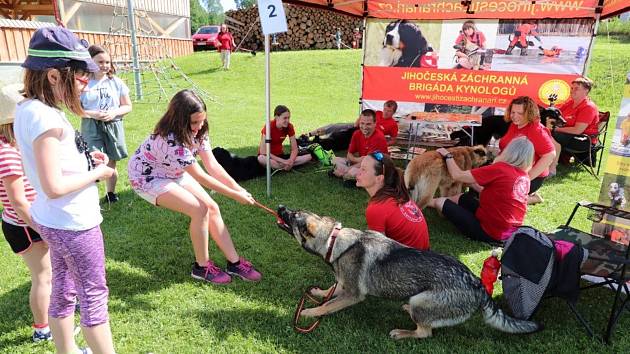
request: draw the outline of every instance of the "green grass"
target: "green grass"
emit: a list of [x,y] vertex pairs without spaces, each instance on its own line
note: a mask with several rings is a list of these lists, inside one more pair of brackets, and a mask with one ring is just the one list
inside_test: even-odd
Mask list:
[[623,35],[627,36],[630,35],[630,21],[622,22],[619,17],[614,17],[607,20],[602,21],[600,24],[600,29],[599,33],[604,34],[608,33],[616,35]]
[[[330,268],[321,260],[301,250],[296,242],[276,227],[274,219],[260,210],[242,206],[221,196],[215,195],[239,252],[250,259],[265,275],[259,285],[236,281],[227,286],[212,286],[193,281],[188,277],[193,256],[187,230],[188,220],[184,216],[150,206],[132,192],[126,179],[126,168],[122,165],[119,186],[121,201],[103,213],[111,316],[114,339],[118,353],[223,353],[398,352],[628,352],[630,342],[623,329],[630,325],[630,316],[620,320],[613,347],[607,347],[587,338],[563,302],[553,299],[545,301],[535,318],[546,325],[543,332],[527,336],[512,336],[495,331],[482,324],[480,315],[457,327],[435,330],[433,339],[397,341],[389,340],[388,333],[392,328],[412,328],[413,324],[400,307],[402,302],[371,298],[360,304],[325,318],[319,328],[310,335],[295,334],[290,325],[296,303],[306,287],[313,284],[328,286],[334,281]],[[357,115],[360,84],[360,51],[332,51],[276,52],[272,57],[272,105],[285,104],[291,108],[293,124],[302,132],[333,122],[352,121]],[[208,104],[212,143],[244,155],[253,154],[259,141],[264,109],[264,55],[235,54],[231,72],[220,71],[218,54],[205,52],[180,59],[177,63],[198,83],[216,96],[221,104]],[[281,203],[336,217],[349,227],[365,228],[364,213],[368,195],[363,190],[347,190],[314,167],[307,167],[298,172],[274,175],[272,198],[266,198],[264,178],[243,183],[261,203],[274,207]],[[0,345],[0,353],[39,353],[54,350],[53,344],[29,344],[31,316],[28,305],[29,276],[25,266],[2,239],[0,243]],[[558,176],[544,185],[541,192],[547,202],[530,208],[526,223],[543,230],[550,230],[565,221],[576,200],[595,199],[599,191],[599,182],[585,173],[563,168]],[[602,110],[618,111],[625,72],[630,69],[630,42],[598,37],[590,74],[598,84],[592,95]],[[490,249],[487,245],[466,240],[449,224],[431,211],[427,211],[432,249],[457,256],[477,274]],[[154,104],[137,104],[125,120],[128,146],[132,152],[146,136],[163,111],[166,102]],[[603,328],[612,296],[610,291],[600,289],[585,293],[580,303],[586,317],[593,320],[598,331]],[[223,266],[224,258],[211,242],[211,257]],[[579,225],[589,228],[588,222],[582,220]]]

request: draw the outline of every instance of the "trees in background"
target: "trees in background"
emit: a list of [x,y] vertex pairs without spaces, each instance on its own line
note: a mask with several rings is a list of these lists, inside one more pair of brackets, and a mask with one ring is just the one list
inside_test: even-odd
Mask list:
[[247,9],[252,7],[256,4],[256,0],[235,0],[235,2],[237,9]]
[[219,0],[190,0],[191,33],[195,33],[199,27],[210,24],[215,25],[223,23],[224,17],[224,10]]

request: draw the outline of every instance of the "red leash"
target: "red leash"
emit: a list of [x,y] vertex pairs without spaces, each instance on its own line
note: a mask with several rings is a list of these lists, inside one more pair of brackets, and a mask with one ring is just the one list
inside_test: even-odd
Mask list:
[[256,206],[267,212],[275,217],[278,224],[284,224],[284,222],[280,217],[277,212],[266,206],[262,204],[257,201],[254,201]]
[[[306,327],[300,327],[298,323],[302,311],[303,311],[305,303],[308,300],[317,306],[323,305],[331,299],[336,289],[337,283],[335,283],[326,295],[321,301],[312,296],[310,293],[314,286],[308,288],[301,298],[294,314],[293,325],[294,330],[299,333],[306,334],[315,330],[320,323],[322,318],[318,318],[310,325]],[[257,201],[254,201],[255,205],[272,215],[276,217],[278,223],[285,223],[279,216],[277,212]],[[333,229],[333,233],[336,235],[335,231],[339,232],[340,226],[335,225],[335,229]],[[334,237],[333,242],[334,244]]]
[[301,298],[294,314],[293,325],[294,330],[299,333],[303,334],[307,334],[312,332],[317,328],[321,321],[322,317],[317,318],[312,324],[307,327],[300,327],[298,323],[302,311],[303,311],[306,300],[308,300],[313,303],[317,306],[321,306],[327,302],[331,299],[336,289],[337,283],[335,283],[331,288],[324,298],[320,301],[311,295],[311,290],[317,287],[312,286],[307,289]]
[[[307,327],[300,327],[298,323],[302,311],[303,311],[306,300],[308,300],[317,306],[323,305],[331,299],[336,289],[337,283],[335,283],[326,295],[321,301],[312,296],[310,292],[315,287],[313,286],[308,288],[301,298],[294,314],[293,325],[294,330],[299,333],[306,334],[315,330],[321,322],[321,317],[316,319],[312,324]],[[262,204],[257,201],[254,201],[256,206],[276,217],[278,223],[284,223],[282,219],[279,216],[277,212]],[[338,232],[341,227],[340,223],[339,226],[335,225],[333,241],[336,236],[336,231]],[[326,258],[330,258],[328,254]]]
[[262,209],[276,217],[278,219],[280,219],[279,214],[278,216],[277,212],[266,206],[262,204],[257,201],[254,201],[256,206]]

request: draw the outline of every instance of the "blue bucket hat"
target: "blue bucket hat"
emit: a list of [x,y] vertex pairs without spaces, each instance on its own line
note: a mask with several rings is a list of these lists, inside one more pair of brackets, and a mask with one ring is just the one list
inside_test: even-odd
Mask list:
[[89,72],[95,72],[99,71],[99,67],[93,61],[88,51],[88,43],[85,39],[80,39],[72,32],[64,28],[56,26],[57,27],[47,27],[41,28],[34,32],[29,44],[28,55],[25,61],[21,66],[28,69],[35,70],[43,70],[51,68],[55,68],[72,67],[82,69]]

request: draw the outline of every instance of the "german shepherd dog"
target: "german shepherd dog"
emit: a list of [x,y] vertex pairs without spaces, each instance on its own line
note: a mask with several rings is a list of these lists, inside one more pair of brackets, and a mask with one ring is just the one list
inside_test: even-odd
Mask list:
[[[322,217],[307,211],[294,211],[280,205],[278,213],[282,221],[277,224],[296,239],[306,251],[321,257],[331,264],[337,283],[332,299],[320,306],[302,311],[302,315],[308,317],[320,317],[340,310],[363,301],[367,295],[409,301],[403,307],[418,327],[414,330],[393,329],[390,333],[392,339],[431,337],[433,329],[462,323],[478,310],[482,309],[484,321],[493,328],[509,333],[530,333],[541,329],[537,323],[513,318],[502,312],[487,293],[480,281],[469,269],[455,258],[430,251],[421,251],[407,247],[374,231],[363,231],[342,227],[331,217]],[[329,291],[315,288],[310,294],[319,297],[324,297]]]

